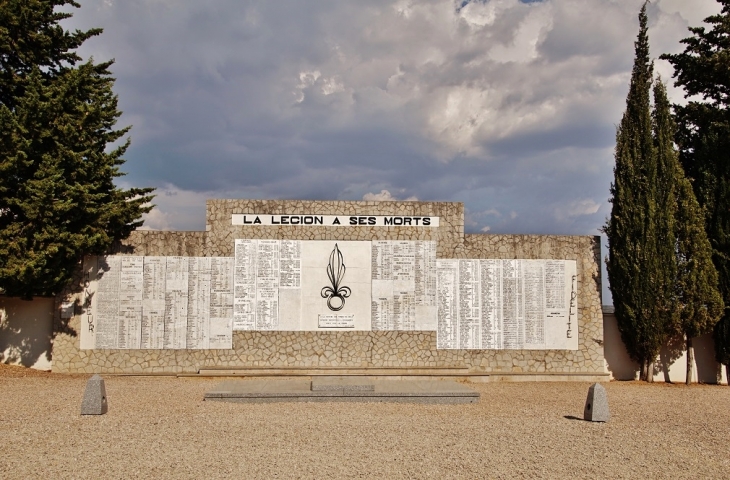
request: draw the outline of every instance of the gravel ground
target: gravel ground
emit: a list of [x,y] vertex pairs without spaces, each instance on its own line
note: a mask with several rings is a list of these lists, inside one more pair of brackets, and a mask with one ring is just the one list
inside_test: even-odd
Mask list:
[[2,366],[0,376],[3,407],[0,412],[0,437],[4,443],[0,459],[0,479],[54,478],[545,478],[730,478],[730,389],[726,386],[646,384],[635,382],[606,383],[612,419],[606,424],[581,421],[589,383],[503,383],[469,384],[481,393],[480,404],[436,405],[369,403],[298,403],[242,404],[203,401],[203,394],[222,380],[162,377],[105,377],[110,412],[101,416],[80,416],[80,406],[88,375],[60,375]]

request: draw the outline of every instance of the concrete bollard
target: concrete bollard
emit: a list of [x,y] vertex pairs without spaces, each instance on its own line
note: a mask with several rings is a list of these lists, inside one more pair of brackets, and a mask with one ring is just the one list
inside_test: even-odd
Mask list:
[[107,413],[108,409],[104,380],[97,373],[88,380],[81,407],[81,415],[101,415]]
[[584,409],[584,420],[596,422],[607,422],[610,417],[609,408],[606,391],[604,387],[596,383],[589,388],[588,394]]

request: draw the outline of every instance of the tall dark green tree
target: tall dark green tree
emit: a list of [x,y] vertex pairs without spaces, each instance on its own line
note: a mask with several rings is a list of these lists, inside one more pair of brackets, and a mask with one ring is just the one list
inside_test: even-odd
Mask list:
[[712,250],[704,228],[704,213],[700,206],[679,162],[673,141],[676,128],[672,117],[665,85],[658,79],[654,86],[654,125],[658,163],[668,170],[667,181],[674,182],[676,203],[675,218],[677,276],[675,285],[678,311],[676,330],[685,338],[687,354],[686,384],[690,384],[693,375],[694,357],[693,338],[711,332],[715,324],[722,314],[724,307],[723,301],[717,287],[718,281],[717,272],[712,262]]
[[[717,0],[722,6],[721,13],[704,19],[710,28],[700,27],[690,28],[691,36],[680,41],[686,46],[682,53],[661,56],[674,66],[675,85],[683,88],[689,101],[685,106],[674,105],[678,126],[676,140],[680,150],[680,160],[693,186],[697,199],[705,212],[705,228],[713,250],[712,258],[719,276],[719,288],[726,307],[723,317],[728,318],[730,313],[727,308],[730,304],[730,0]],[[726,337],[716,337],[715,342],[727,341]],[[730,344],[726,348],[730,352]]]
[[715,355],[718,362],[725,365],[726,377],[730,387],[730,316],[724,316],[715,326],[713,332],[713,337],[715,341]]
[[641,365],[641,378],[652,382],[654,362],[666,340],[676,317],[676,308],[673,300],[676,271],[674,240],[674,171],[659,159],[653,131],[650,96],[653,77],[653,64],[650,60],[647,30],[646,3],[639,13],[640,30],[635,45],[635,57],[625,111],[617,130],[615,157],[614,181],[611,186],[612,213],[604,228],[609,244],[607,268],[619,331],[630,356]]
[[677,176],[678,180],[677,237],[677,258],[678,262],[677,295],[679,314],[678,330],[684,337],[686,344],[686,385],[691,384],[695,361],[693,339],[713,331],[713,327],[722,316],[724,311],[724,303],[717,286],[718,282],[717,272],[712,262],[712,249],[704,228],[704,212],[697,201],[690,182],[684,175],[683,170],[679,166]]
[[129,128],[114,129],[120,114],[109,68],[112,61],[96,64],[93,59],[83,62],[75,50],[86,40],[101,33],[101,29],[67,32],[58,23],[72,15],[56,11],[60,6],[80,7],[72,0],[3,0],[0,4],[0,288],[8,295],[29,298],[35,295],[52,295],[58,293],[68,282],[83,255],[104,253],[115,240],[127,237],[141,223],[140,216],[150,210],[151,188],[119,189],[113,180],[123,174],[120,170],[129,140],[114,148],[109,148],[127,133]]

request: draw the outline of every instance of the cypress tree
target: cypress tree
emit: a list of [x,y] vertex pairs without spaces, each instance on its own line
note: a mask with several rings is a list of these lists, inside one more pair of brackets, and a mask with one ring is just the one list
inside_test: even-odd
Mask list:
[[617,130],[615,153],[614,181],[611,186],[612,213],[604,228],[609,244],[607,268],[619,331],[630,356],[641,365],[641,379],[653,381],[653,364],[674,322],[675,312],[673,294],[676,271],[674,244],[674,183],[666,177],[675,174],[666,164],[665,155],[660,163],[653,130],[650,95],[653,76],[653,64],[649,58],[646,3],[642,6],[639,16],[640,29],[635,46],[635,57],[625,111]]
[[726,377],[730,387],[730,316],[724,316],[715,326],[713,332],[713,337],[715,341],[715,355],[717,362],[726,366]]
[[[722,5],[721,14],[710,16],[704,20],[711,28],[695,27],[689,29],[693,36],[681,40],[686,49],[681,53],[661,56],[674,66],[675,85],[683,88],[689,101],[685,106],[674,105],[678,126],[676,141],[680,150],[680,160],[691,182],[699,204],[705,211],[705,229],[712,248],[712,259],[718,273],[718,284],[725,306],[723,325],[729,322],[730,312],[727,308],[730,304],[730,73],[730,0],[717,0]],[[730,350],[730,345],[717,345],[730,341],[727,336],[717,336],[723,329],[714,329],[716,348]]]
[[712,249],[704,228],[704,213],[696,199],[690,182],[685,178],[680,166],[678,170],[678,185],[677,246],[678,264],[677,293],[679,310],[679,329],[685,338],[687,355],[686,384],[690,385],[694,367],[694,350],[692,339],[713,331],[714,326],[725,310],[723,300],[717,287],[718,281],[717,272],[712,262]]
[[690,384],[694,366],[694,349],[691,339],[710,332],[724,310],[723,301],[717,287],[717,272],[712,262],[712,250],[704,228],[704,213],[698,203],[691,185],[680,164],[673,142],[676,127],[671,115],[669,102],[664,84],[659,79],[654,85],[654,111],[656,144],[659,163],[665,165],[668,171],[674,171],[666,177],[676,185],[676,262],[677,266],[676,289],[677,306],[679,307],[676,329],[685,338],[687,354],[686,384]]
[[69,0],[7,0],[0,3],[0,288],[8,295],[29,298],[35,295],[53,295],[59,292],[69,280],[84,254],[103,254],[114,241],[125,237],[141,224],[140,215],[149,211],[152,188],[119,189],[114,184],[114,179],[122,175],[120,168],[130,140],[111,150],[106,147],[123,138],[130,128],[113,129],[120,114],[112,88],[114,81],[109,70],[112,62],[94,64],[93,59],[83,62],[75,51],[85,40],[101,33],[101,29],[70,32],[63,29],[58,23],[72,14],[55,12],[55,8],[67,5],[79,7],[76,2]]

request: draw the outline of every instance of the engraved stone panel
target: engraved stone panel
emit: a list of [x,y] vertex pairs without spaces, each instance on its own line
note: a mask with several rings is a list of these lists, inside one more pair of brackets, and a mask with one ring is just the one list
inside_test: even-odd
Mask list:
[[438,260],[439,313],[437,348],[456,349],[503,349],[522,350],[561,349],[578,350],[577,331],[577,285],[576,262],[571,260],[513,260],[462,259],[458,260]]

